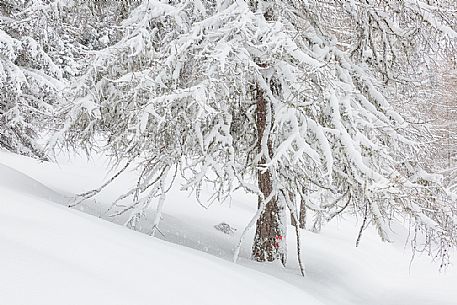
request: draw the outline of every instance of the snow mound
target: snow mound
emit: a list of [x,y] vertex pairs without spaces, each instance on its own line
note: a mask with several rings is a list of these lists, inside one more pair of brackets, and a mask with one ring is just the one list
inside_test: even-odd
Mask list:
[[273,277],[195,250],[171,244],[79,212],[55,204],[44,198],[57,196],[46,187],[8,167],[1,166],[0,192],[2,196],[0,204],[0,303],[11,305],[51,305],[74,304],[120,305],[133,304],[219,305],[248,304],[254,305],[299,304],[319,305],[320,303],[304,291]]
[[0,164],[0,187],[5,188],[12,190],[18,191],[24,195],[26,194],[31,197],[35,197],[49,200],[58,203],[64,203],[69,200],[64,196],[58,193],[44,185],[38,181],[19,171],[1,163]]

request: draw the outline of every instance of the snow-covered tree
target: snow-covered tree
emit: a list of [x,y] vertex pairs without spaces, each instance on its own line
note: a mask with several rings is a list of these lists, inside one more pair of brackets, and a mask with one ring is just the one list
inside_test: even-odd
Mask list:
[[49,117],[52,113],[52,106],[59,97],[59,93],[63,86],[63,68],[64,62],[59,63],[55,59],[60,57],[59,51],[64,52],[65,46],[58,34],[58,24],[59,12],[58,1],[17,1],[0,1],[0,147],[23,154],[43,158],[43,151],[36,142],[37,130],[43,126],[40,121]]
[[455,60],[448,59],[442,63],[435,69],[436,73],[434,77],[434,89],[430,101],[423,102],[423,112],[426,112],[426,116],[431,122],[432,127],[430,132],[433,138],[429,152],[428,159],[429,164],[434,167],[438,171],[442,171],[446,179],[446,183],[456,192],[457,188],[457,123],[455,119],[457,116],[457,89],[455,85],[457,81],[457,68]]
[[[153,198],[159,197],[158,210],[151,230],[157,229],[166,193],[178,172],[188,180],[183,188],[194,190],[198,198],[204,182],[213,185],[214,199],[222,201],[238,188],[258,195],[258,211],[246,229],[256,224],[256,233],[252,253],[256,261],[286,260],[286,211],[290,211],[296,223],[300,222],[296,207],[300,201],[301,211],[312,210],[316,216],[315,229],[343,212],[362,214],[364,219],[362,229],[370,223],[376,226],[382,239],[389,240],[389,221],[399,217],[408,217],[416,229],[426,231],[426,244],[443,251],[456,244],[455,203],[441,187],[438,178],[425,172],[412,160],[418,147],[407,123],[388,102],[400,91],[412,88],[399,69],[409,67],[406,63],[411,60],[422,66],[418,52],[426,38],[441,37],[443,43],[452,43],[457,36],[438,2],[434,6],[418,1],[376,1],[372,0],[332,1],[262,1],[258,0],[172,1],[144,0],[136,6],[117,27],[122,29],[122,37],[105,48],[93,52],[86,70],[72,85],[67,94],[69,103],[62,108],[62,125],[51,144],[63,138],[70,144],[94,145],[96,137],[102,136],[106,142],[103,147],[113,153],[117,162],[128,161],[121,171],[132,163],[138,164],[139,174],[137,186],[116,201],[111,209],[113,214],[130,213],[128,225],[134,227],[138,220],[151,205]],[[134,199],[128,207],[119,206],[118,201],[129,196]],[[82,195],[81,200],[96,194],[99,189]]]

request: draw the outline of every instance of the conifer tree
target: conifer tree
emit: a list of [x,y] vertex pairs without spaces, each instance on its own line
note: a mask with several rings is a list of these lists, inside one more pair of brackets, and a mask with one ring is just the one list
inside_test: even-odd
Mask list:
[[64,73],[63,66],[67,65],[67,71],[72,68],[65,60],[65,42],[60,38],[59,25],[59,8],[58,1],[32,1],[16,0],[16,1],[0,1],[0,147],[22,154],[42,158],[46,158],[43,150],[37,143],[37,131],[44,126],[41,121],[52,118],[53,106],[60,97],[60,92],[64,86]]
[[[153,200],[158,197],[157,214],[151,229],[157,229],[166,193],[177,171],[188,180],[183,188],[193,190],[198,198],[204,182],[213,184],[214,198],[223,201],[238,188],[258,195],[258,211],[246,230],[255,225],[257,229],[251,255],[258,261],[280,261],[286,264],[287,210],[298,224],[297,202],[303,215],[307,209],[316,215],[315,229],[344,212],[360,214],[364,219],[361,231],[371,222],[383,240],[389,240],[389,222],[397,217],[409,218],[416,230],[424,230],[427,245],[437,246],[436,251],[445,262],[447,249],[456,245],[456,204],[435,176],[427,174],[413,159],[419,149],[417,139],[402,116],[388,102],[402,96],[397,93],[414,89],[415,83],[406,80],[406,73],[413,71],[408,61],[423,66],[419,54],[424,54],[424,43],[438,37],[450,48],[457,36],[452,23],[452,2],[432,5],[419,1],[340,0],[327,2],[258,0],[174,1],[143,0],[130,9],[127,17],[118,24],[120,37],[105,48],[94,51],[86,70],[68,89],[69,102],[61,113],[66,118],[52,143],[63,140],[71,144],[94,145],[96,136],[103,136],[105,149],[113,152],[118,162],[136,163],[140,174],[136,186],[113,203],[112,210],[115,215],[129,213],[128,225],[134,228]],[[118,206],[119,200],[131,196],[132,204],[127,207]],[[96,194],[101,188],[82,195],[81,201]]]

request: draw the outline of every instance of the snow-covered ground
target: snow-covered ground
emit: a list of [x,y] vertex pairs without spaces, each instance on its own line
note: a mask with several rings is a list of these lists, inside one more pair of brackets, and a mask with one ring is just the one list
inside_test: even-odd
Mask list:
[[[240,194],[229,203],[211,205],[205,210],[191,197],[175,188],[168,197],[157,239],[93,216],[109,219],[104,213],[108,204],[130,185],[134,183],[134,173],[128,173],[108,187],[96,200],[80,206],[87,214],[61,205],[70,201],[72,195],[96,187],[106,179],[106,162],[104,158],[86,161],[81,157],[70,160],[61,157],[58,164],[38,161],[0,151],[0,305],[62,305],[71,304],[86,305],[187,304],[191,305],[216,304],[234,304],[266,305],[270,304],[377,305],[457,305],[457,266],[451,266],[446,273],[438,273],[438,267],[427,257],[418,257],[410,264],[410,253],[401,241],[407,233],[396,227],[396,242],[390,244],[382,243],[373,230],[366,230],[358,249],[354,245],[358,228],[356,219],[340,220],[329,225],[319,234],[302,231],[303,255],[307,274],[305,278],[299,276],[294,250],[295,246],[293,230],[289,230],[289,261],[287,269],[275,264],[259,264],[248,260],[252,231],[244,243],[238,265],[231,262],[234,249],[242,230],[254,213],[256,205],[255,198]],[[237,230],[232,234],[224,234],[213,227],[223,221]],[[151,232],[150,222],[144,220],[141,230],[145,233]],[[114,223],[123,223],[125,218],[111,219]]]

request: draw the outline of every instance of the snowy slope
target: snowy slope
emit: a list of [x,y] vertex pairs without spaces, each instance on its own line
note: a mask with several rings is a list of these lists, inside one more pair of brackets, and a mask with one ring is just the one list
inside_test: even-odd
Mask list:
[[[249,304],[321,304],[305,292],[275,278],[197,251],[167,243],[90,216],[59,206],[43,197],[53,198],[55,194],[32,179],[1,165],[0,174],[3,178],[0,183],[1,202],[0,207],[0,304],[4,305],[101,304],[113,305],[140,304]],[[23,191],[16,183],[25,182]],[[11,178],[12,183],[3,183]]]
[[[303,256],[308,274],[305,279],[298,275],[293,231],[289,229],[289,263],[286,269],[274,264],[259,264],[248,260],[252,231],[243,245],[239,264],[231,263],[233,251],[242,230],[255,211],[255,198],[237,194],[230,204],[215,204],[204,210],[187,194],[174,190],[167,199],[158,237],[166,242],[58,205],[67,202],[72,193],[84,191],[97,186],[106,178],[106,163],[104,158],[92,160],[74,159],[70,162],[62,158],[59,165],[41,162],[0,151],[0,305],[21,304],[233,304],[312,304],[341,305],[457,305],[457,269],[454,265],[445,273],[439,273],[428,257],[416,257],[410,267],[410,253],[402,243],[405,233],[399,226],[395,244],[381,243],[373,230],[366,230],[359,248],[353,247],[358,228],[356,219],[348,219],[331,224],[320,233],[302,232],[304,245]],[[102,217],[105,208],[123,189],[134,182],[134,173],[127,173],[93,201],[79,207],[92,214]],[[237,229],[233,235],[228,235],[216,230],[214,225],[224,221]],[[150,224],[146,221],[141,231],[150,232]],[[126,219],[105,217],[121,224]]]

